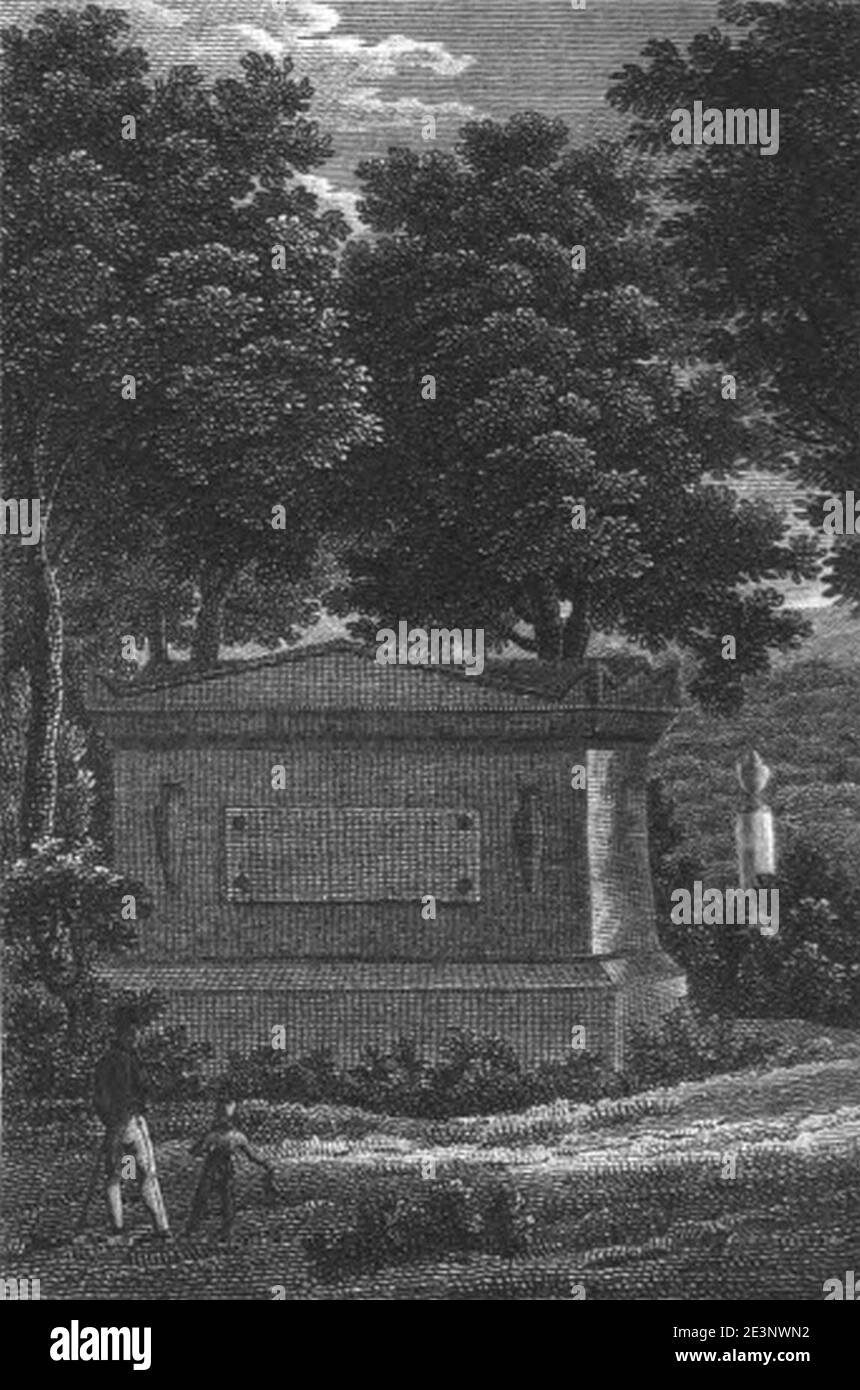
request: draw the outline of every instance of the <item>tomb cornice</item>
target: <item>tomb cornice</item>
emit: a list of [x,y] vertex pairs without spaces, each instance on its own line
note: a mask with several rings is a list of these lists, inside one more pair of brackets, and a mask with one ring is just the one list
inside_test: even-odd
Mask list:
[[162,680],[119,683],[95,676],[91,679],[87,702],[111,742],[118,746],[181,746],[232,743],[248,747],[278,739],[352,736],[402,738],[586,738],[591,742],[648,742],[657,739],[679,709],[676,667],[655,670],[643,662],[595,660],[555,667],[533,662],[498,662],[476,677],[445,667],[384,668],[374,662],[365,648],[338,642],[254,662],[226,664],[209,673],[185,672]]
[[455,720],[448,711],[405,712],[399,709],[351,710],[345,708],[335,711],[243,710],[240,718],[233,714],[191,710],[176,712],[100,711],[99,725],[109,744],[117,748],[149,748],[158,749],[204,747],[271,748],[274,744],[337,739],[363,741],[373,737],[398,741],[509,742],[552,741],[583,742],[593,747],[655,742],[673,717],[663,711],[610,710],[606,711],[533,711],[525,715],[504,710],[461,713]]

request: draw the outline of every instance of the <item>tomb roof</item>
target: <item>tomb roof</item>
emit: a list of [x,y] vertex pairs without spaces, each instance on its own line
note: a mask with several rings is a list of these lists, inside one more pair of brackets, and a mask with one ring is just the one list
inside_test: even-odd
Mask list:
[[124,681],[93,673],[86,700],[91,709],[142,710],[195,708],[228,710],[276,708],[311,709],[464,709],[613,708],[675,710],[678,705],[677,665],[652,666],[646,658],[622,656],[549,664],[533,659],[487,658],[480,676],[455,665],[379,665],[376,648],[340,638],[248,660],[226,661],[206,671],[178,661],[173,669]]

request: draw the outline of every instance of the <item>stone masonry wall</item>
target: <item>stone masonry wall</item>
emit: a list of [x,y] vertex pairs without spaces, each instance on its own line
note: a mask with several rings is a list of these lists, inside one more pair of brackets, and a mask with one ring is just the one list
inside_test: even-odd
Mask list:
[[[588,878],[585,794],[569,787],[569,765],[586,761],[584,751],[525,742],[508,749],[491,744],[305,738],[270,750],[263,748],[118,749],[115,754],[115,841],[120,867],[144,879],[155,895],[155,913],[142,926],[143,955],[149,959],[298,958],[468,960],[566,959],[588,950]],[[325,806],[345,807],[464,808],[481,817],[480,903],[437,903],[437,921],[422,920],[419,902],[228,903],[224,880],[224,811],[227,806]],[[185,850],[177,888],[170,892],[158,867],[153,812],[164,780],[182,785],[186,803]],[[526,891],[516,857],[512,823],[518,804],[518,787],[535,786],[544,826],[544,844],[533,893]],[[270,771],[275,763],[286,766],[287,788],[273,791]]]

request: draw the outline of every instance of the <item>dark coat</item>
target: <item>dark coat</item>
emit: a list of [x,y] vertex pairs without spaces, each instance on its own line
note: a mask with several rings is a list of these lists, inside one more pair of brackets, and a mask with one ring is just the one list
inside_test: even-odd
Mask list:
[[145,1078],[133,1048],[116,1042],[99,1060],[95,1068],[94,1087],[94,1106],[99,1117],[108,1128],[116,1128],[125,1125],[132,1116],[142,1112],[146,1098]]

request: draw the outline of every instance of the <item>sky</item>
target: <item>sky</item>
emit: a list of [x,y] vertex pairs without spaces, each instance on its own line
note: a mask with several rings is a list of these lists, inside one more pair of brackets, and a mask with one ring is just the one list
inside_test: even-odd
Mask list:
[[[453,143],[463,122],[487,115],[503,119],[518,110],[535,109],[565,119],[577,141],[614,127],[618,119],[603,99],[612,72],[622,63],[636,60],[647,38],[669,36],[681,45],[715,21],[718,0],[586,0],[586,10],[574,10],[570,0],[297,0],[130,0],[122,6],[133,19],[135,38],[145,46],[156,69],[175,63],[194,63],[210,74],[232,70],[243,52],[252,49],[293,56],[297,74],[311,79],[316,95],[312,113],[335,139],[336,156],[321,172],[316,188],[348,211],[355,198],[355,168],[360,159],[384,152],[393,143],[422,143],[422,121],[430,114],[436,119],[437,147]],[[3,0],[5,21],[27,24],[45,0]]]

